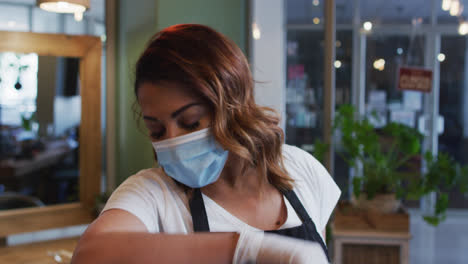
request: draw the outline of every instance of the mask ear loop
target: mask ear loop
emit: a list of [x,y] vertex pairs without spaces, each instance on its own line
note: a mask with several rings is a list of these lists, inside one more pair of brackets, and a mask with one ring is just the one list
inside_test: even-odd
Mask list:
[[155,150],[154,151],[154,147],[153,149],[152,152],[153,150],[154,162],[153,167],[155,168],[159,168],[161,167],[159,163],[157,158],[157,154]]

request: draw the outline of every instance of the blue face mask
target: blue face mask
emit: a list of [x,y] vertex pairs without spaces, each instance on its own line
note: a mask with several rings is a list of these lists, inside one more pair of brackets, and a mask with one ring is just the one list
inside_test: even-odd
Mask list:
[[157,154],[158,162],[164,169],[167,174],[174,179],[179,182],[193,188],[199,188],[215,182],[218,178],[224,166],[228,156],[228,151],[224,150],[216,141],[208,128],[185,135],[157,142],[152,143]]

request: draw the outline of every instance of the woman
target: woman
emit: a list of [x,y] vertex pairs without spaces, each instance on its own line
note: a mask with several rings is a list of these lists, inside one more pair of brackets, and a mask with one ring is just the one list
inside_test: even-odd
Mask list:
[[326,263],[325,226],[341,192],[327,172],[312,156],[298,148],[283,144],[283,132],[278,126],[279,119],[272,110],[255,105],[253,93],[253,81],[248,64],[240,49],[220,33],[202,25],[184,24],[167,28],[155,35],[138,61],[136,67],[135,93],[142,117],[148,130],[160,167],[144,170],[130,177],[114,192],[100,216],[89,227],[83,235],[75,251],[72,263]]

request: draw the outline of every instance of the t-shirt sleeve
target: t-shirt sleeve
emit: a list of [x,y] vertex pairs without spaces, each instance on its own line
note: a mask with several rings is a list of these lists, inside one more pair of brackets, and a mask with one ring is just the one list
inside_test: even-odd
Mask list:
[[338,201],[341,194],[341,191],[331,176],[322,164],[318,161],[309,153],[297,147],[288,146],[289,150],[291,154],[291,158],[296,165],[298,170],[296,171],[298,184],[305,184],[305,186],[301,186],[303,191],[304,197],[309,203],[311,212],[315,217],[318,232],[320,232],[325,229],[327,223]]
[[318,184],[320,187],[321,196],[320,207],[321,214],[320,219],[320,230],[324,230],[333,211],[341,195],[341,191],[331,176],[322,164],[315,159],[311,156],[315,163],[315,167]]
[[154,201],[150,186],[155,184],[141,175],[136,174],[130,177],[126,180],[113,192],[101,213],[107,210],[114,209],[119,209],[127,211],[137,217],[147,228],[148,232],[152,233],[159,232],[158,223],[158,210],[157,205]]

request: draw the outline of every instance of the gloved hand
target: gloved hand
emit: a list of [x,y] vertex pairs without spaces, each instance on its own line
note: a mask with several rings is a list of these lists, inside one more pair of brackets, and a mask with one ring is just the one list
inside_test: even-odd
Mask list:
[[233,264],[248,264],[253,263],[264,264],[269,263],[271,264],[276,263],[301,264],[305,263],[322,264],[328,264],[328,260],[319,243],[268,233],[244,230],[240,234],[233,259]]

